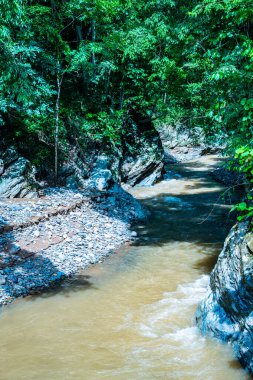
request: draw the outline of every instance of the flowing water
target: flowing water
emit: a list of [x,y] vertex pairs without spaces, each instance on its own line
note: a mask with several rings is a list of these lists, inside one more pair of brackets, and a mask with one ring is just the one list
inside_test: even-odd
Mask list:
[[199,160],[180,165],[176,168],[183,176],[148,188],[137,188],[132,191],[152,211],[148,222],[135,225],[141,239],[136,245],[124,247],[107,261],[81,273],[77,279],[56,290],[20,302],[5,309],[0,315],[0,380],[113,380],[170,380],[174,379],[191,380],[242,380],[248,378],[234,358],[230,347],[200,335],[195,325],[195,314],[198,302],[204,297],[210,274],[230,225],[227,216],[229,206],[220,195],[224,190],[208,176],[208,172],[218,159],[214,157],[206,157]]

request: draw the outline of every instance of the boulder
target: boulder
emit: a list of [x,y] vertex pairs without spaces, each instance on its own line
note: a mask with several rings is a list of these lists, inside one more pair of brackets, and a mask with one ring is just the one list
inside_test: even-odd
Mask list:
[[108,190],[111,184],[112,178],[113,177],[112,173],[110,169],[111,162],[109,157],[105,155],[99,155],[97,159],[94,167],[87,182],[87,183],[86,187],[92,190],[104,191]]
[[112,178],[112,174],[110,170],[106,169],[102,169],[104,170],[100,170],[93,172],[91,176],[88,181],[88,187],[92,189],[100,191],[104,191],[108,189],[110,187],[110,183]]
[[243,366],[253,375],[253,261],[252,246],[253,234],[250,226],[248,222],[244,222],[236,225],[231,231],[225,243],[225,246],[211,275],[210,282],[210,287],[207,296],[199,306],[197,313],[197,324],[203,333],[231,343],[237,357]]
[[37,197],[37,189],[38,185],[35,179],[35,170],[32,166],[28,160],[23,157],[19,157],[15,148],[9,148],[1,155],[0,172],[0,197],[12,198],[19,197],[28,197],[30,198]]
[[70,157],[64,164],[60,171],[60,179],[61,183],[71,189],[78,189],[76,188],[103,191],[108,189],[113,182],[117,182],[119,178],[119,159],[117,156],[101,153],[93,147],[84,152],[80,148],[72,147]]
[[146,185],[150,186],[156,183],[162,176],[163,164],[160,158],[156,156],[156,152],[146,150],[145,152],[135,158],[127,158],[121,167],[122,179],[125,184],[132,186],[139,184]]
[[67,160],[63,164],[59,172],[59,178],[61,183],[67,187],[71,189],[84,188],[86,185],[86,181],[89,176],[89,172],[91,164],[91,162],[94,158],[94,152],[89,151],[89,156],[84,154],[80,148],[72,146],[69,151],[69,156]]
[[142,181],[138,183],[138,186],[151,186],[155,184],[161,179],[163,170],[163,163],[160,163],[152,172],[152,173],[142,180]]

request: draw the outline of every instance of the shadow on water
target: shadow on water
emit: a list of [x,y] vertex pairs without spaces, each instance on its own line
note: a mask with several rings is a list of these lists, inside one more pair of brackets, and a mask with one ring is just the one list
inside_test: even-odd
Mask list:
[[57,294],[61,296],[63,296],[67,298],[71,297],[74,293],[91,289],[95,290],[99,290],[98,289],[92,282],[92,277],[89,275],[87,275],[80,273],[70,278],[65,281],[61,283],[56,283],[53,287],[49,289],[45,289],[39,292],[35,292],[29,300],[35,301],[36,300],[42,298],[46,298],[53,297]]
[[236,203],[242,194],[242,190],[231,192],[230,189],[220,186],[211,176],[211,171],[216,168],[218,164],[225,160],[221,158],[212,157],[206,166],[206,163],[195,161],[167,166],[167,170],[173,170],[173,172],[179,173],[181,177],[175,181],[165,181],[153,188],[152,192],[147,191],[146,195],[141,201],[144,206],[148,208],[151,214],[147,221],[143,223],[136,224],[134,228],[138,231],[140,239],[137,244],[142,245],[159,245],[171,242],[186,242],[200,244],[213,243],[223,243],[228,233],[234,222],[234,216],[229,212],[232,204]]
[[220,191],[212,191],[203,193],[174,196],[170,196],[167,194],[163,194],[143,200],[142,203],[149,209],[151,214],[146,222],[136,224],[135,228],[138,232],[139,236],[139,240],[137,244],[146,245],[151,245],[162,244],[170,242],[175,242],[212,243],[219,243],[223,242],[235,219],[229,215],[229,203],[220,200]]

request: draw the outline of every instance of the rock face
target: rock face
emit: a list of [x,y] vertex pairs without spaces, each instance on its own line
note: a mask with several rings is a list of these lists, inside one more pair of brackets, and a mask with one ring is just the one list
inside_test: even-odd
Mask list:
[[128,186],[142,185],[143,186],[151,186],[157,182],[162,177],[164,153],[159,135],[152,124],[148,123],[145,130],[135,125],[135,127],[131,126],[127,135],[124,139],[123,146],[117,149],[113,152],[103,150],[103,147],[90,147],[85,151],[76,147],[72,149],[68,162],[64,165],[60,173],[63,185],[67,185],[68,188],[75,189],[88,189],[92,190],[105,191],[109,189],[116,183],[122,183]]
[[193,128],[189,129],[183,125],[178,124],[177,126],[173,126],[165,124],[160,124],[157,128],[161,139],[164,150],[165,156],[165,163],[171,164],[180,161],[184,161],[194,159],[201,156],[203,151],[206,147],[205,136],[201,128]]
[[158,129],[162,141],[168,149],[173,149],[177,147],[202,146],[206,145],[205,144],[205,136],[201,128],[193,128],[189,129],[183,125],[179,124],[176,126],[161,124]]
[[10,148],[0,153],[0,197],[10,198],[21,197],[19,198],[27,197],[32,198],[37,196],[37,183],[35,177],[34,169],[28,160],[22,157],[19,157],[17,152],[15,148],[11,147]]
[[200,305],[197,312],[197,324],[203,333],[231,343],[237,357],[245,368],[251,373],[253,373],[253,234],[250,230],[249,223],[245,222],[237,225],[232,229],[225,243],[225,246],[211,275],[210,288],[207,296]]

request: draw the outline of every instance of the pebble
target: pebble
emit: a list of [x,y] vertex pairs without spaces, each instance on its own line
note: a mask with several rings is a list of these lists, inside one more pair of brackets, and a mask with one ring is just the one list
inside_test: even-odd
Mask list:
[[21,248],[18,244],[14,243],[14,245],[13,243],[9,249],[9,252],[11,255],[16,254],[21,250]]

